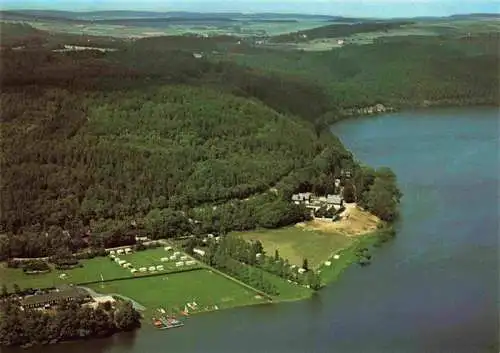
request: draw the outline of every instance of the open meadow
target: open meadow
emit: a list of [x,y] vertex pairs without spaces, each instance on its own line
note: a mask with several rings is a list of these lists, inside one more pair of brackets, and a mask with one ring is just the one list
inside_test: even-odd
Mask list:
[[304,258],[307,258],[310,266],[315,267],[319,266],[322,262],[329,258],[334,251],[347,246],[351,244],[352,239],[338,232],[324,232],[304,227],[290,227],[282,229],[253,231],[247,232],[239,232],[231,233],[239,236],[248,241],[260,240],[267,254],[272,255],[277,249],[282,257],[289,260],[291,264],[301,266]]

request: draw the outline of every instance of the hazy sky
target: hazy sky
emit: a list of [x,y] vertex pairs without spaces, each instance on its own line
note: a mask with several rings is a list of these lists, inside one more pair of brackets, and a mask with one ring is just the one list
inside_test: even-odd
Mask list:
[[28,9],[26,8],[82,11],[93,10],[140,10],[163,11],[194,11],[205,12],[209,11],[262,12],[314,13],[332,15],[355,16],[393,17],[402,16],[425,16],[429,15],[440,16],[461,13],[481,12],[500,13],[500,0],[364,0],[287,0],[283,1],[269,0],[164,0],[0,0],[1,9]]

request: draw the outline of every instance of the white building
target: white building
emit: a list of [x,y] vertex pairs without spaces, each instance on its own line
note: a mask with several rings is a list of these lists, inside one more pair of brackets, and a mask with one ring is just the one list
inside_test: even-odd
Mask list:
[[201,256],[204,256],[205,255],[205,251],[195,248],[194,250],[193,248],[193,252]]

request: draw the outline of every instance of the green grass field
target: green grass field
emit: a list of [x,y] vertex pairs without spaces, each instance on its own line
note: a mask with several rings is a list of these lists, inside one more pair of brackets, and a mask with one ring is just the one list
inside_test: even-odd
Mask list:
[[[349,245],[341,249],[340,249],[328,259],[331,263],[330,267],[323,264],[318,268],[322,283],[327,284],[336,281],[345,269],[358,261],[356,254],[356,250],[363,247],[370,248],[377,242],[376,232],[359,237]],[[334,259],[333,255],[339,255],[339,259]]]
[[160,276],[110,282],[88,286],[100,293],[118,293],[131,298],[148,308],[146,314],[151,314],[160,307],[176,311],[183,309],[186,303],[194,301],[199,305],[199,311],[209,311],[214,310],[214,305],[221,309],[254,304],[265,303],[267,299],[256,297],[257,293],[238,284],[218,274],[207,269],[201,269],[196,271]]
[[[174,253],[174,250],[166,252],[163,247],[159,248],[153,249],[145,251],[136,252],[126,255],[116,255],[121,259],[122,259],[130,263],[137,269],[141,267],[147,267],[152,266],[163,265],[166,272],[180,269],[175,266],[175,262],[182,260],[177,260],[162,262],[160,258],[168,257]],[[182,267],[182,269],[186,268],[191,268],[195,266],[199,266],[198,261],[196,265]],[[186,254],[181,251],[181,256]],[[188,260],[193,260],[190,256]]]
[[239,232],[231,233],[240,236],[247,241],[260,240],[262,243],[267,254],[273,255],[277,248],[281,257],[289,260],[291,264],[302,265],[303,258],[307,258],[310,266],[316,267],[329,258],[335,250],[348,246],[353,239],[337,233],[326,233],[294,227],[280,229],[245,232]]
[[[99,257],[92,259],[79,261],[84,265],[82,268],[77,268],[69,270],[53,270],[49,273],[44,274],[28,275],[24,274],[21,269],[6,268],[5,264],[0,264],[0,285],[5,283],[11,292],[14,282],[22,288],[44,288],[56,286],[64,284],[74,284],[100,280],[102,275],[104,279],[117,278],[132,276],[129,270],[122,268],[116,263],[105,257]],[[63,272],[67,275],[66,279],[58,278]]]
[[[134,277],[129,269],[123,268],[113,261],[108,257],[100,257],[92,259],[79,261],[84,267],[67,270],[52,270],[50,273],[29,275],[23,273],[22,269],[17,269],[7,268],[5,264],[0,264],[0,285],[6,284],[10,292],[13,288],[14,283],[20,286],[20,288],[43,288],[52,287],[64,284],[76,284],[101,280],[101,275],[103,280],[108,280],[127,277]],[[117,255],[122,259],[131,263],[135,268],[162,265],[164,266],[164,272],[168,272],[199,267],[199,262],[195,265],[179,268],[175,266],[175,261],[161,262],[160,259],[172,254],[173,251],[167,252],[162,248],[158,248],[134,253],[127,255]],[[68,276],[64,279],[58,277],[63,273]],[[141,276],[138,272],[135,276]]]

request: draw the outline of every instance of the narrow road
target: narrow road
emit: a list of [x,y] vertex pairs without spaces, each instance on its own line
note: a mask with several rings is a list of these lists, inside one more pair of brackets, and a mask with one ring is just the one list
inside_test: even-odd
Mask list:
[[110,293],[104,294],[98,293],[92,289],[87,287],[79,286],[80,288],[84,289],[93,297],[114,296],[131,302],[134,308],[134,309],[138,310],[143,311],[147,308],[133,299],[122,295],[117,293]]

